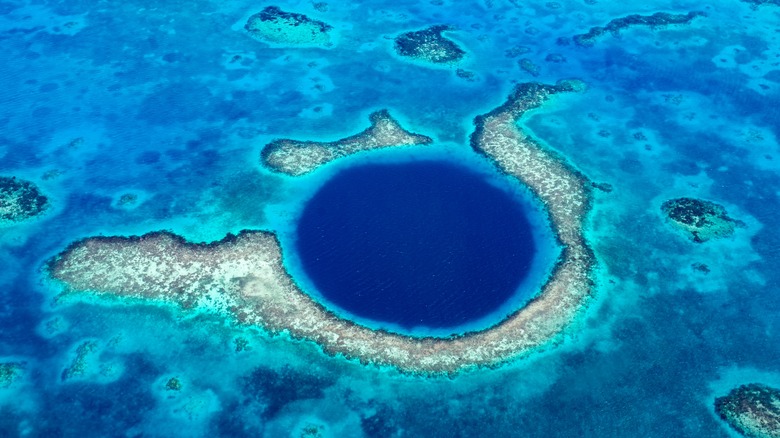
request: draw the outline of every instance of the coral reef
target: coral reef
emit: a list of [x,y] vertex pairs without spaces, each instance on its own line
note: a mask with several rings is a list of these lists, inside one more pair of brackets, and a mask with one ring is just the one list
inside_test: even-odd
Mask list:
[[540,67],[536,64],[529,58],[523,58],[518,61],[518,66],[523,70],[528,73],[532,76],[535,77],[539,76],[540,72]]
[[6,177],[0,176],[0,226],[14,224],[40,215],[45,211],[49,204],[47,197],[43,195],[36,185],[30,182],[12,177]]
[[249,345],[249,340],[243,337],[237,337],[233,339],[234,346],[234,350],[237,354],[238,353],[245,351],[249,351],[253,348]]
[[392,118],[386,109],[372,113],[369,118],[372,125],[360,133],[346,138],[331,142],[300,141],[285,139],[275,140],[265,146],[261,153],[261,158],[264,165],[272,170],[294,176],[306,174],[333,160],[363,151],[395,146],[416,145],[426,145],[432,143],[432,139],[426,136],[412,133],[405,130]]
[[740,386],[732,390],[725,396],[715,399],[715,410],[720,417],[736,430],[747,437],[758,438],[780,438],[780,389],[773,388],[762,384],[754,383]]
[[269,417],[275,415],[286,405],[297,400],[321,398],[324,394],[324,390],[335,383],[327,374],[303,373],[285,365],[278,371],[271,368],[261,367],[256,368],[249,374],[240,379],[244,394],[265,404],[264,414]]
[[83,342],[76,348],[75,355],[70,365],[65,369],[63,371],[61,375],[61,380],[64,381],[69,380],[75,377],[80,377],[86,374],[88,366],[88,357],[97,351],[97,342],[89,340]]
[[583,222],[590,208],[590,182],[558,156],[531,139],[518,128],[517,121],[525,111],[539,106],[553,94],[580,90],[583,86],[575,80],[554,85],[527,84],[519,85],[505,104],[476,120],[476,129],[471,138],[472,148],[493,161],[500,170],[526,185],[547,205],[553,229],[563,249],[554,271],[536,298],[491,328],[450,338],[412,337],[367,328],[336,316],[299,289],[283,266],[281,248],[274,234],[261,231],[246,231],[209,244],[195,244],[166,232],[151,233],[140,237],[93,237],[75,243],[47,264],[50,275],[66,285],[60,300],[83,291],[100,295],[174,303],[186,308],[200,308],[230,316],[240,324],[262,327],[271,334],[285,333],[293,338],[310,340],[320,345],[326,353],[359,360],[364,363],[392,366],[405,372],[431,374],[454,373],[469,367],[498,365],[509,359],[532,352],[555,341],[586,304],[593,288],[591,273],[594,266],[593,255],[583,235]]
[[686,197],[667,200],[661,206],[662,211],[672,225],[686,233],[690,239],[697,243],[702,243],[711,239],[731,236],[736,228],[745,226],[742,222],[729,217],[724,207],[713,202]]
[[169,391],[180,391],[183,387],[182,383],[178,377],[172,377],[167,381],[165,385],[165,389]]
[[121,196],[117,203],[120,207],[128,205],[131,205],[136,203],[138,199],[138,195],[133,193],[126,193],[122,195]]
[[760,6],[770,4],[768,5],[773,5],[780,6],[780,0],[742,0],[743,2],[751,4],[751,7],[755,9],[759,7]]
[[248,18],[244,28],[249,35],[257,40],[273,44],[288,46],[332,47],[333,43],[331,36],[332,26],[320,21],[314,20],[302,14],[286,12],[275,6],[269,6]]
[[0,362],[0,389],[10,387],[21,375],[24,367],[24,363],[18,362]]
[[459,47],[456,43],[442,35],[444,31],[453,31],[451,27],[444,25],[437,25],[423,30],[404,33],[397,36],[394,40],[394,47],[397,54],[401,56],[436,64],[446,64],[458,62],[465,56],[465,51]]
[[608,32],[617,36],[622,29],[635,26],[647,26],[654,28],[677,24],[686,24],[698,17],[706,15],[702,12],[698,11],[693,11],[686,14],[672,14],[664,12],[658,12],[651,15],[642,15],[634,14],[624,17],[612,20],[608,24],[603,27],[596,26],[591,28],[587,33],[573,36],[574,41],[577,45],[588,47],[594,45],[597,38]]

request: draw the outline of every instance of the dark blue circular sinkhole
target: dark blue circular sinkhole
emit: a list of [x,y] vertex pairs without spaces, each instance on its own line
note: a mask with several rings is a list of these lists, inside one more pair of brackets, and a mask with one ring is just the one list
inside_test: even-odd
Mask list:
[[485,177],[467,168],[443,161],[420,161],[403,163],[358,165],[341,171],[324,184],[305,206],[297,225],[296,247],[303,269],[325,300],[358,317],[408,328],[416,327],[443,328],[456,327],[489,315],[517,293],[520,284],[530,269],[535,252],[533,230],[522,205],[514,195],[489,183]]

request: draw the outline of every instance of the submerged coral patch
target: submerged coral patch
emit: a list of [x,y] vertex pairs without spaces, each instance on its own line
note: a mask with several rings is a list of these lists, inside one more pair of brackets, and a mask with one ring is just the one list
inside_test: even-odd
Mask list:
[[0,362],[0,389],[9,387],[21,376],[24,368],[25,363],[17,362]]
[[461,60],[465,55],[465,51],[458,46],[455,42],[443,36],[443,32],[454,30],[447,25],[437,25],[423,30],[404,33],[397,36],[394,40],[394,47],[397,54],[401,56],[436,64],[442,64],[453,63]]
[[324,396],[324,391],[335,383],[335,379],[326,372],[318,373],[302,372],[286,364],[278,370],[262,366],[256,368],[247,375],[239,379],[242,388],[247,396],[264,403],[263,417],[270,417],[275,415],[288,404],[299,400],[320,398]]
[[741,385],[729,392],[726,396],[720,397],[715,400],[715,412],[733,428],[745,436],[753,438],[780,438],[780,389],[756,383]]
[[38,216],[43,213],[49,204],[47,197],[43,195],[38,187],[31,182],[13,177],[8,177],[0,176],[0,226],[14,224]]
[[780,6],[780,0],[742,0],[743,2],[751,4],[753,8],[758,8],[759,6],[766,5],[771,5]]
[[562,248],[562,253],[547,281],[532,300],[490,328],[447,338],[409,336],[372,329],[340,317],[325,308],[297,285],[284,268],[280,244],[273,232],[245,231],[210,244],[194,244],[169,233],[160,232],[138,237],[95,237],[76,242],[47,264],[50,275],[66,285],[62,298],[85,292],[101,295],[174,303],[186,308],[200,308],[223,314],[242,324],[262,327],[271,334],[285,333],[293,338],[309,340],[319,344],[325,352],[372,364],[392,366],[405,372],[435,374],[452,373],[475,366],[494,366],[518,356],[528,354],[554,342],[581,312],[593,292],[594,257],[583,233],[584,221],[590,208],[590,182],[562,158],[533,140],[518,127],[517,122],[526,111],[539,106],[553,94],[580,90],[582,85],[575,81],[566,81],[553,86],[533,83],[520,85],[502,106],[476,119],[476,129],[470,140],[473,149],[491,160],[502,172],[526,186],[548,209],[551,228]]
[[269,6],[249,18],[244,26],[245,31],[253,38],[268,43],[286,46],[300,46],[331,47],[333,43],[331,36],[333,27],[324,22],[312,19],[303,14],[286,12],[275,6]]
[[713,202],[687,197],[668,200],[661,205],[662,211],[672,225],[686,233],[690,239],[697,243],[702,243],[711,239],[727,237],[733,235],[735,228],[745,226],[742,222],[729,217],[724,207]]
[[665,26],[679,24],[687,24],[696,18],[705,15],[702,11],[693,11],[686,14],[674,14],[663,12],[658,12],[651,15],[644,15],[634,14],[612,20],[603,27],[597,26],[590,29],[587,33],[576,35],[572,38],[578,46],[593,46],[599,37],[608,32],[617,36],[621,30],[631,27],[638,26],[648,26],[654,29]]
[[94,355],[97,352],[98,346],[96,342],[92,340],[88,340],[81,343],[76,349],[72,361],[61,373],[61,380],[66,381],[78,377],[82,377],[88,372],[90,357]]
[[372,113],[369,117],[371,125],[365,130],[355,135],[331,142],[299,141],[287,139],[275,140],[265,146],[261,153],[261,158],[264,165],[274,171],[294,176],[302,175],[313,171],[325,164],[334,160],[363,151],[397,146],[426,145],[432,143],[432,138],[404,130],[396,120],[392,118],[386,109]]
[[168,391],[181,391],[183,387],[183,386],[180,379],[176,376],[172,377],[167,381],[165,385],[165,389]]
[[535,77],[539,76],[540,72],[540,67],[536,64],[529,58],[523,58],[518,61],[518,66],[523,70],[530,74],[531,76]]

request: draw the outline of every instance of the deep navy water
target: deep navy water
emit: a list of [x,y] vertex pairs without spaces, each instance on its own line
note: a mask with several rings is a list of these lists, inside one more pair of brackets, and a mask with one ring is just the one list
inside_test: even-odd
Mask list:
[[[755,381],[780,386],[780,96],[780,6],[768,3],[759,7],[738,0],[618,2],[600,1],[432,0],[341,2],[284,1],[277,6],[330,23],[341,35],[330,49],[270,47],[240,32],[246,17],[267,5],[244,1],[119,1],[0,1],[0,174],[32,180],[52,200],[52,208],[42,219],[0,228],[0,362],[24,363],[20,377],[0,390],[0,437],[177,436],[300,437],[307,430],[333,437],[627,437],[738,437],[713,413],[713,400],[738,385]],[[598,260],[596,298],[570,331],[549,349],[498,368],[473,370],[453,377],[420,378],[326,354],[315,344],[236,325],[221,316],[154,303],[124,303],[88,297],[59,305],[53,298],[61,290],[46,280],[43,263],[76,240],[95,235],[135,235],[167,229],[195,242],[211,242],[244,229],[277,229],[295,226],[300,205],[340,166],[349,167],[373,160],[374,152],[335,162],[304,178],[289,178],[262,168],[260,149],[276,137],[329,142],[364,131],[369,113],[386,107],[405,129],[435,138],[433,149],[471,167],[475,158],[467,142],[475,117],[501,105],[516,82],[550,82],[576,77],[588,84],[586,92],[558,96],[523,117],[521,128],[595,182],[611,184],[612,192],[595,191],[586,233]],[[664,222],[659,206],[666,200],[685,196],[715,201],[746,225],[727,238],[696,244]],[[400,59],[391,52],[393,35],[446,23],[457,29],[446,34],[468,52],[461,65],[434,68]],[[600,37],[591,48],[574,46],[570,37],[628,14],[707,12],[689,25],[633,28]],[[62,380],[84,342],[95,342],[80,376]],[[518,66],[523,58],[539,66],[535,74]],[[181,391],[165,389],[172,376],[181,380]],[[284,250],[290,252],[293,233],[286,232]],[[395,153],[414,157],[417,149]]]
[[409,328],[420,326],[439,328],[455,327],[493,312],[512,295],[519,293],[528,296],[534,291],[517,289],[530,267],[536,251],[532,228],[521,206],[511,195],[488,183],[480,175],[449,163],[424,161],[408,163],[360,165],[343,170],[326,183],[307,204],[297,226],[297,248],[306,271],[325,298],[341,308],[366,319],[383,321]]

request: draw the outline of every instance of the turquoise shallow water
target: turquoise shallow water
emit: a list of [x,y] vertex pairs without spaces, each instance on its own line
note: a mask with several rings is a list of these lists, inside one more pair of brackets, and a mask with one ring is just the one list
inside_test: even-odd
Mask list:
[[[307,431],[325,436],[733,436],[712,410],[713,401],[734,386],[753,381],[779,385],[778,224],[779,165],[780,5],[754,7],[741,1],[621,3],[568,1],[527,3],[499,1],[328,3],[326,8],[305,1],[277,5],[330,23],[338,34],[334,48],[271,48],[241,33],[242,20],[265,6],[243,2],[156,3],[16,2],[0,3],[0,174],[34,181],[52,202],[43,218],[0,229],[0,362],[23,362],[21,376],[0,390],[0,436],[300,436]],[[499,106],[516,82],[549,82],[576,77],[588,84],[586,93],[557,96],[523,118],[522,127],[598,183],[610,183],[612,192],[596,191],[587,231],[599,261],[597,297],[559,346],[493,370],[473,370],[451,378],[421,378],[325,355],[316,345],[236,327],[222,317],[153,304],[125,304],[89,298],[54,306],[55,289],[40,271],[44,262],[77,239],[97,235],[133,235],[165,228],[195,241],[211,241],[245,228],[272,228],[284,235],[302,200],[342,163],[371,161],[373,153],[352,157],[297,180],[273,173],[260,166],[260,148],[274,138],[331,141],[365,130],[369,112],[387,107],[405,129],[435,138],[438,152],[479,167],[467,145],[473,117]],[[731,237],[695,244],[664,221],[659,207],[665,200],[685,196],[714,200],[746,224]],[[391,54],[394,34],[447,23],[458,30],[447,34],[468,52],[458,66],[432,68]],[[600,37],[592,47],[577,47],[569,38],[629,14],[698,11],[708,14],[686,25],[661,28],[636,27]],[[81,351],[83,372],[63,379]],[[519,67],[521,58],[536,64],[538,77]],[[172,376],[182,383],[179,391],[165,389]],[[456,74],[457,67],[474,74],[469,80]],[[122,203],[125,194],[135,195],[135,202]]]

